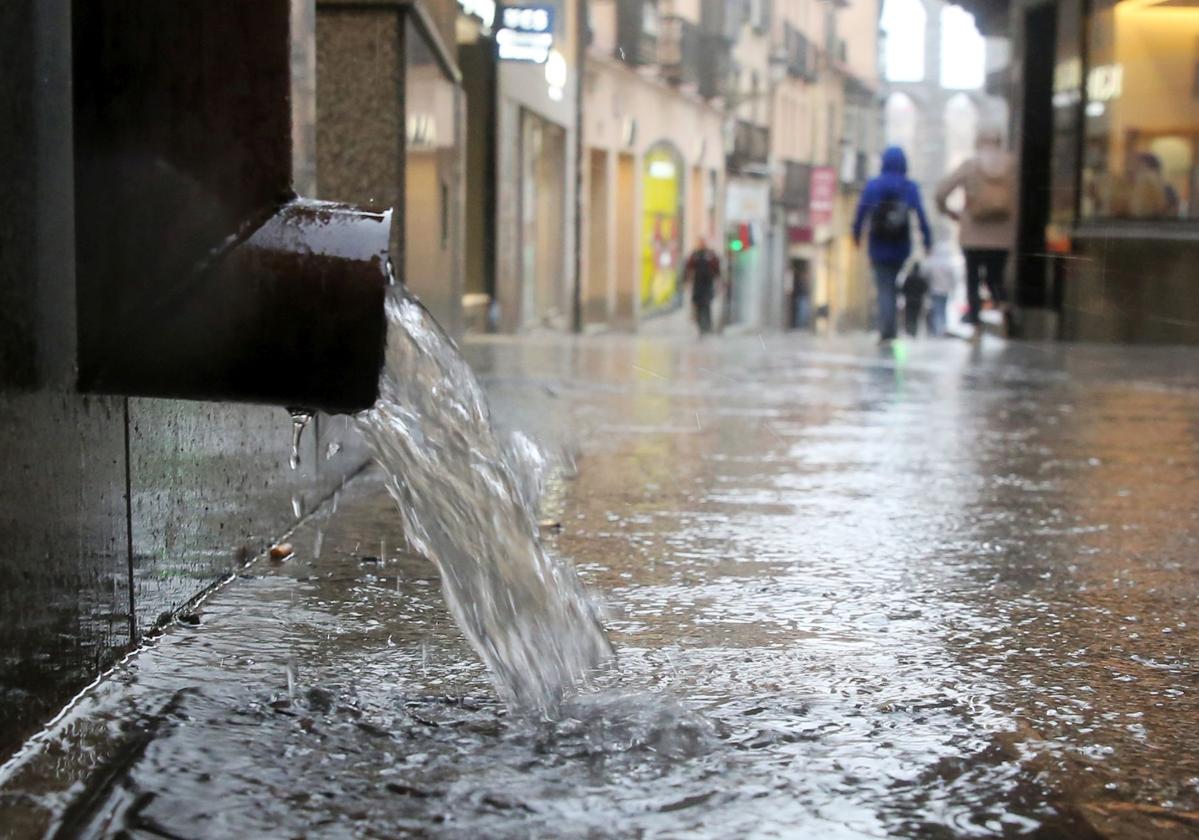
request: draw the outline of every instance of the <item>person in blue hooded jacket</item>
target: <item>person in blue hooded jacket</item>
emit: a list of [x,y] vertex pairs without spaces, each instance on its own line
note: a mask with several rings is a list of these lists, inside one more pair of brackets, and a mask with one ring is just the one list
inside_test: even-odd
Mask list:
[[855,244],[859,244],[864,227],[868,227],[869,237],[868,251],[878,295],[880,339],[887,342],[897,335],[897,277],[912,252],[910,221],[911,212],[916,214],[925,250],[931,251],[931,234],[917,184],[906,177],[907,163],[903,150],[894,146],[886,149],[882,156],[882,173],[868,182],[860,198],[855,215],[852,232]]

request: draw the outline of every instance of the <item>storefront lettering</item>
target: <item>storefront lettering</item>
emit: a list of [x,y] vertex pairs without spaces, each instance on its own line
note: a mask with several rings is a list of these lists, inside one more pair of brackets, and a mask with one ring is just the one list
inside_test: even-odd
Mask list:
[[1096,66],[1088,73],[1087,90],[1088,102],[1107,102],[1118,98],[1122,95],[1123,79],[1123,66],[1118,64]]
[[[1087,74],[1087,100],[1090,104],[1111,102],[1122,96],[1124,68],[1121,64],[1107,64],[1094,67]],[[1054,72],[1053,101],[1054,106],[1060,108],[1076,105],[1080,100],[1080,91],[1082,76],[1082,66],[1080,61],[1073,58],[1057,65]]]
[[523,61],[544,64],[549,58],[553,43],[554,9],[549,6],[507,6],[501,10],[501,27],[495,36],[500,60]]

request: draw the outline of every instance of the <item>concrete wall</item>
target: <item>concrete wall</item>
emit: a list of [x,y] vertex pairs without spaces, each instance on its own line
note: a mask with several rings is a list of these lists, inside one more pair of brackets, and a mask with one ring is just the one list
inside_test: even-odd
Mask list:
[[[366,461],[366,451],[346,418],[316,417],[304,437],[299,470],[290,469],[292,422],[282,408],[82,394],[76,391],[73,153],[69,0],[14,0],[0,5],[0,54],[5,55],[5,74],[0,80],[0,110],[7,118],[0,136],[0,398],[0,688],[0,759],[162,619],[264,549],[295,522],[293,505],[310,512]],[[292,60],[302,67],[310,61],[301,53]]]
[[1199,239],[1186,233],[1173,237],[1153,230],[1112,226],[1106,230],[1075,236],[1073,258],[1063,262],[1064,274],[1061,321],[1062,339],[1083,341],[1192,344],[1199,343],[1199,297],[1195,290],[1195,266],[1199,256]]

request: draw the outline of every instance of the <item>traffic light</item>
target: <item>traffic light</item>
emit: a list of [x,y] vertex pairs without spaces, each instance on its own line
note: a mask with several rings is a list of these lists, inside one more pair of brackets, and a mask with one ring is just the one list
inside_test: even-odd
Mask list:
[[729,229],[728,236],[728,250],[735,254],[754,246],[752,226],[748,223],[739,223]]

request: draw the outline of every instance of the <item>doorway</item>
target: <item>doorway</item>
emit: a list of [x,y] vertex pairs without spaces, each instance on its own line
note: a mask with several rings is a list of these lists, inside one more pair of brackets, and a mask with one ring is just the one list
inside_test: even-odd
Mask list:
[[563,286],[565,251],[565,130],[527,110],[522,112],[521,225],[521,296],[522,326],[527,328],[539,325],[562,326],[567,310],[564,304]]
[[636,183],[635,160],[632,155],[621,153],[618,158],[617,173],[617,189],[615,213],[615,268],[616,296],[615,317],[618,322],[627,326],[634,325],[636,316],[636,300],[639,276],[637,254],[638,231],[639,227],[636,215]]
[[1020,142],[1019,205],[1015,270],[1015,303],[1022,308],[1043,308],[1051,305],[1044,231],[1049,220],[1052,148],[1054,134],[1052,97],[1053,91],[1054,57],[1056,52],[1056,4],[1044,4],[1026,11],[1024,24],[1023,95],[1022,134]]

